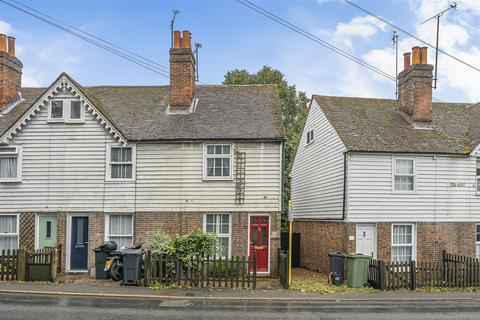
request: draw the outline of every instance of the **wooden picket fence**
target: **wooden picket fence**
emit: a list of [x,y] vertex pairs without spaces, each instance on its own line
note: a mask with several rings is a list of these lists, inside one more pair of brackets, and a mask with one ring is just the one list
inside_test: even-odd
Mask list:
[[2,250],[0,253],[0,281],[10,281],[17,280],[18,253],[17,250]]
[[407,289],[414,290],[420,288],[434,287],[445,288],[457,288],[480,287],[480,262],[478,259],[455,254],[450,254],[444,251],[443,256],[443,261],[435,262],[418,262],[414,261],[406,262],[388,262],[375,260],[371,260],[368,273],[368,280],[371,287],[383,290],[388,290]]
[[12,250],[2,250],[0,253],[0,281],[11,281],[15,280],[26,281],[55,281],[57,273],[58,252],[56,248],[49,248],[32,251],[28,251],[24,249]]
[[158,284],[198,287],[248,288],[255,289],[257,278],[257,263],[256,252],[250,257],[240,257],[240,256],[225,258],[213,256],[209,256],[192,258],[188,263],[184,263],[179,259],[165,255],[158,255],[148,251],[145,258],[145,276],[144,278],[145,286],[151,286]]

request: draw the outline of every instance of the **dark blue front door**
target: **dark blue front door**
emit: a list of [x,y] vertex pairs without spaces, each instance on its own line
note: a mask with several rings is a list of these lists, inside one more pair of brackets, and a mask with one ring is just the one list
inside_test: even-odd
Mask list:
[[72,217],[71,230],[70,258],[70,270],[87,270],[88,244],[88,217]]

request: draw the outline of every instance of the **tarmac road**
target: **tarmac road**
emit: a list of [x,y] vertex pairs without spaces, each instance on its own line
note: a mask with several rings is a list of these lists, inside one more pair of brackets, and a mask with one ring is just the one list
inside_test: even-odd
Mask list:
[[330,301],[259,301],[187,300],[120,298],[65,296],[55,296],[51,295],[0,293],[0,319],[20,319],[24,320],[57,319],[67,320],[80,319],[120,320],[167,319],[233,319],[237,320],[250,319],[387,319],[480,319],[480,303],[478,299],[469,299],[401,301],[336,300]]

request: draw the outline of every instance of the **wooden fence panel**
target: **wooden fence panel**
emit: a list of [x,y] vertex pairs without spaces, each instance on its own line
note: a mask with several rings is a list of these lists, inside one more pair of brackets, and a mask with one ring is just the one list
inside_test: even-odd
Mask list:
[[246,287],[256,289],[256,271],[257,263],[255,254],[247,259],[239,256],[227,258],[212,256],[191,258],[188,262],[184,262],[166,255],[156,255],[149,251],[146,253],[145,266],[145,285],[150,286],[159,283],[170,285],[172,284],[196,287],[217,287],[244,288]]
[[13,250],[7,249],[9,250],[2,250],[0,253],[0,280],[5,281],[10,281],[17,280],[18,266],[18,250]]

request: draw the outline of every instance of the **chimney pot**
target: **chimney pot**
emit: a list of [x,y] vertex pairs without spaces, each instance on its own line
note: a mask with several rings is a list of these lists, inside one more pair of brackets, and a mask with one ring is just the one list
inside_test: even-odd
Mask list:
[[10,36],[8,38],[8,53],[13,57],[15,57],[15,38]]
[[418,46],[412,48],[412,65],[419,64],[420,64],[420,47]]
[[182,44],[182,48],[191,48],[191,35],[189,31],[183,31],[183,37]]
[[404,53],[404,70],[408,69],[411,65],[411,54],[409,51],[408,53]]
[[0,52],[7,52],[7,38],[5,34],[0,34]]
[[426,47],[421,47],[420,50],[420,64],[427,64],[427,53],[428,48]]
[[174,31],[174,46],[172,47],[177,48],[181,48],[181,41],[182,43],[180,31]]

